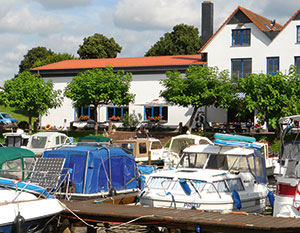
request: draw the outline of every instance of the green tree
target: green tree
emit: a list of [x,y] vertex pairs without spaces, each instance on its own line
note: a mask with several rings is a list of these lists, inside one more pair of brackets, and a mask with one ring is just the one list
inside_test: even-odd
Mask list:
[[130,84],[132,80],[132,74],[121,71],[114,73],[112,67],[108,67],[105,69],[94,69],[81,73],[74,77],[72,81],[68,84],[64,91],[64,95],[74,101],[74,106],[86,106],[93,105],[95,109],[94,113],[95,125],[95,135],[99,134],[98,133],[98,125],[97,121],[98,117],[98,106],[111,104],[119,106],[123,105],[127,105],[134,100],[134,95],[129,93]]
[[73,55],[66,53],[54,53],[52,54],[47,56],[47,57],[39,59],[35,61],[31,68],[39,67],[42,66],[57,62],[59,62],[65,60],[72,60],[76,59]]
[[2,98],[5,105],[11,107],[15,108],[21,111],[28,116],[29,127],[30,133],[32,130],[32,117],[36,117],[43,114],[47,113],[49,108],[55,108],[60,106],[62,102],[61,91],[59,90],[54,90],[52,81],[48,81],[46,82],[37,75],[31,73],[27,71],[21,73],[13,79],[5,81],[3,89]]
[[163,37],[157,42],[146,52],[145,56],[152,56],[173,55],[181,55],[196,54],[201,46],[201,40],[198,29],[193,26],[182,24],[180,24],[173,27],[173,31],[165,33]]
[[280,73],[275,75],[257,74],[251,74],[246,77],[239,80],[238,85],[241,92],[246,96],[242,99],[243,103],[243,109],[240,110],[252,112],[255,110],[257,111],[257,117],[263,125],[266,121],[271,130],[272,129],[278,130],[278,123],[280,118],[289,115],[299,114],[300,110],[300,75],[296,71],[295,67],[291,66],[287,75]]
[[92,36],[90,36],[86,38],[84,38],[83,43],[83,44],[79,46],[79,48],[77,52],[79,55],[81,59],[85,59],[104,58],[113,58],[117,57],[117,54],[121,52],[122,48],[119,44],[115,42],[114,38],[112,38],[108,39],[108,38],[101,34],[96,33]]
[[49,56],[54,54],[55,53],[47,49],[48,48],[38,46],[29,50],[28,51],[24,56],[23,60],[20,62],[19,69],[19,73],[30,70],[33,66],[34,63],[39,60],[42,60]]
[[214,105],[218,107],[222,107],[228,109],[234,100],[236,93],[236,89],[234,83],[230,79],[227,71],[219,72],[217,68],[196,66],[190,66],[184,76],[178,72],[166,72],[167,79],[161,80],[161,83],[166,89],[160,92],[160,96],[170,103],[184,107],[193,106],[193,112],[189,121],[188,129],[191,130],[197,111],[200,107]]

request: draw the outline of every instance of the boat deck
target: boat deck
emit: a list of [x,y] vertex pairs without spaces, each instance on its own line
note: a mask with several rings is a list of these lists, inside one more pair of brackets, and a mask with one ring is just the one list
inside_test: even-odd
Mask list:
[[[163,208],[144,207],[129,205],[119,205],[98,201],[91,200],[87,201],[82,201],[64,202],[69,210],[65,210],[62,214],[62,216],[71,220],[77,221],[79,217],[88,222],[95,225],[98,223],[123,223],[133,221],[129,224],[144,225],[156,227],[161,226],[173,229],[180,229],[196,231],[196,229],[201,230],[197,232],[241,232],[245,233],[250,232],[300,232],[300,219],[286,218],[275,218],[271,216],[266,216],[236,212],[236,213],[221,214],[217,212],[206,212],[198,210],[183,210]],[[71,212],[77,213],[78,217],[75,217]]]

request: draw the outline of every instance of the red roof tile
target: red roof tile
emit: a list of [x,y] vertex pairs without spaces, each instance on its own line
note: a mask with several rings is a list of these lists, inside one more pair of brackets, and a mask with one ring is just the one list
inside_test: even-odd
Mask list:
[[200,53],[207,45],[216,35],[228,22],[239,10],[243,12],[260,30],[264,32],[273,30],[277,31],[281,30],[282,26],[280,24],[274,23],[276,24],[272,27],[271,23],[272,21],[264,17],[252,12],[251,11],[239,6],[238,6],[235,11],[231,14],[221,26],[214,34],[215,35],[211,36],[209,40],[203,45],[199,51]]
[[108,66],[119,67],[136,67],[159,66],[165,66],[188,65],[194,65],[205,64],[206,62],[201,61],[201,54],[195,55],[186,55],[166,56],[144,57],[120,58],[93,59],[75,60],[67,60],[35,68],[32,70],[46,70],[69,69],[78,69],[99,68],[103,68]]

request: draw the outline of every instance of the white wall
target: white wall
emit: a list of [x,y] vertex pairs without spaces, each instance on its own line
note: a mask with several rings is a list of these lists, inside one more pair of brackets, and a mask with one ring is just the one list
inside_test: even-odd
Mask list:
[[[159,99],[159,101],[154,101],[159,103],[166,104],[164,100],[158,96],[163,87],[159,82],[161,79],[166,78],[165,74],[148,74],[146,75],[133,75],[133,79],[131,84],[130,91],[131,93],[135,94],[135,102],[129,105],[129,113],[135,112],[136,114],[140,113],[144,118],[144,105],[153,101],[154,100]],[[63,103],[61,107],[56,109],[50,109],[49,114],[41,117],[41,126],[45,126],[47,124],[51,124],[52,126],[61,127],[64,125],[64,119],[67,119],[67,125],[69,125],[71,121],[75,121],[74,109],[72,105],[72,101],[65,97]],[[192,108],[187,108],[169,105],[168,106],[168,121],[166,125],[176,127],[181,121],[185,125],[187,124],[192,113]],[[68,82],[72,81],[72,77],[56,77],[54,78],[44,78],[45,81],[52,80],[54,84],[54,89],[59,89],[63,91]],[[107,121],[107,106],[99,107],[98,116],[98,121],[103,122]]]

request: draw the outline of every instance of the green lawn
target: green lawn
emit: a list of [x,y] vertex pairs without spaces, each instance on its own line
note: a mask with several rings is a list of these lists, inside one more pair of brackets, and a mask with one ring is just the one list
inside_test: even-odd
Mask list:
[[17,122],[23,121],[27,121],[28,123],[28,117],[19,112],[12,108],[3,106],[4,105],[0,105],[0,112],[4,112],[9,113],[17,120],[19,121]]

